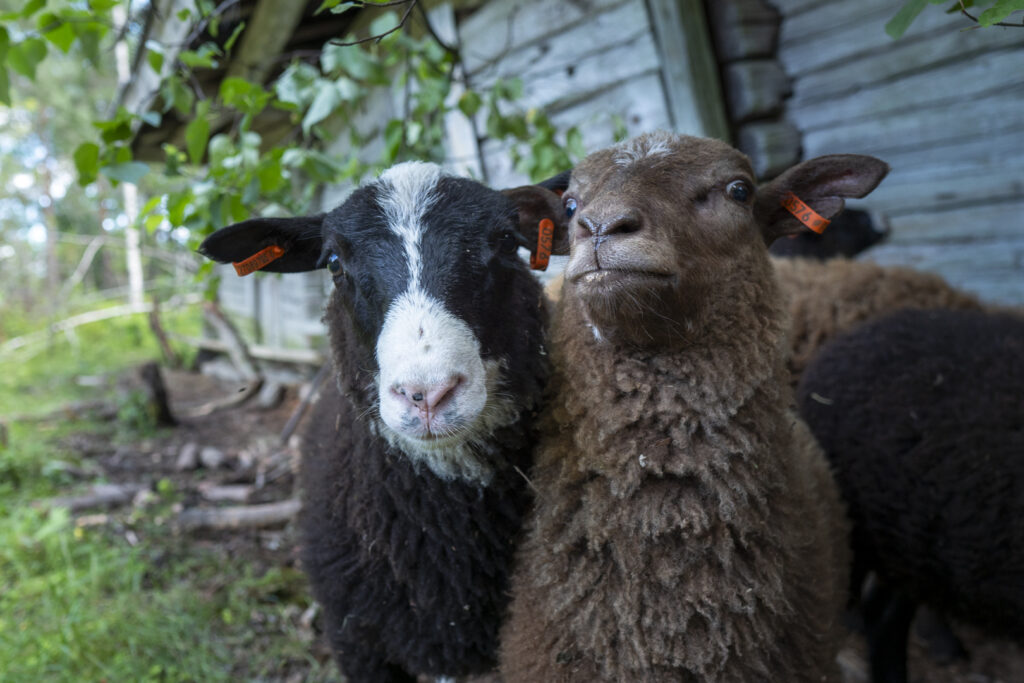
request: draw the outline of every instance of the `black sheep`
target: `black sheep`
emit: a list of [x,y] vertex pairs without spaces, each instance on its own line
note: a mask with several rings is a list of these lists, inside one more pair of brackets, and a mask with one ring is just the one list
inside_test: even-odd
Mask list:
[[1024,318],[1015,315],[951,310],[906,310],[863,326],[827,345],[805,370],[798,389],[799,410],[829,455],[852,519],[856,575],[876,571],[880,586],[864,607],[874,681],[906,682],[906,633],[919,603],[927,604],[938,611],[1015,639],[1024,639],[1024,525],[1018,521],[1024,516]]
[[516,252],[520,245],[536,245],[540,218],[552,218],[555,233],[564,225],[564,212],[556,192],[539,187],[520,188],[503,194],[466,179],[451,177],[432,164],[400,164],[357,190],[331,214],[293,219],[257,219],[221,230],[203,243],[202,252],[220,261],[263,262],[262,254],[275,258],[264,269],[288,272],[326,266],[336,282],[326,314],[337,381],[324,390],[307,429],[301,462],[303,566],[324,609],[328,637],[342,672],[353,682],[415,681],[417,675],[458,676],[488,671],[495,665],[498,627],[507,603],[507,575],[522,516],[529,502],[525,473],[530,464],[533,423],[548,373],[544,336],[547,319],[540,287]]

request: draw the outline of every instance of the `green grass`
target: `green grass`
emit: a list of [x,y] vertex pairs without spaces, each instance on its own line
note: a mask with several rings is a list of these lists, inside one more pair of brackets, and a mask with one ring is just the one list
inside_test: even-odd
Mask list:
[[[306,681],[337,680],[333,669],[310,661],[308,638],[299,633],[298,616],[311,604],[303,577],[291,568],[254,569],[251,560],[233,556],[214,543],[199,545],[174,532],[167,523],[177,498],[172,485],[160,487],[156,503],[111,517],[109,523],[82,527],[63,509],[46,510],[32,502],[67,492],[76,484],[68,471],[90,465],[60,445],[72,431],[97,430],[119,440],[130,439],[143,424],[126,427],[99,423],[51,421],[9,424],[9,446],[0,448],[0,681],[194,681],[279,680],[288,669],[307,671]],[[75,343],[60,335],[38,353],[0,356],[0,415],[42,415],[69,401],[99,398],[102,390],[77,384],[75,378],[82,375],[112,376],[140,362],[158,357],[157,347],[142,315],[78,328]],[[165,327],[190,335],[198,334],[199,314],[194,311],[165,316]]]
[[[134,315],[83,325],[69,335],[58,333],[46,341],[0,356],[0,415],[43,412],[71,401],[92,398],[97,388],[78,386],[76,377],[114,374],[144,361],[159,358],[158,347],[144,315]],[[197,308],[164,313],[163,323],[168,330],[198,337],[201,326],[201,318]]]

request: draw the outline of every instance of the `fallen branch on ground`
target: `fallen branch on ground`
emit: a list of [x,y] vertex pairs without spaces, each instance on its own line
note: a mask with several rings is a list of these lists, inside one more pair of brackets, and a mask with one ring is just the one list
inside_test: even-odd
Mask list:
[[61,507],[67,507],[72,513],[84,510],[102,507],[114,507],[129,504],[139,492],[150,488],[149,484],[96,484],[92,486],[88,493],[74,496],[58,497],[36,501],[35,506],[48,508]]
[[202,417],[213,413],[217,411],[241,405],[256,395],[262,386],[263,378],[255,378],[235,394],[208,402],[199,406],[189,409],[182,409],[178,411],[180,415],[189,418]]
[[300,508],[300,502],[294,498],[288,500],[265,504],[219,508],[192,508],[185,510],[178,516],[177,523],[183,530],[191,530],[203,528],[216,529],[234,529],[272,526],[288,522],[296,515]]

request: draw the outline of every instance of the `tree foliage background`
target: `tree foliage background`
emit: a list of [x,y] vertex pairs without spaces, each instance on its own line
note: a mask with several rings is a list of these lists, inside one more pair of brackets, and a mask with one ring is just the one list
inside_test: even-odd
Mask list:
[[[228,21],[239,0],[181,2],[175,18],[190,26],[185,45],[160,45],[148,30],[158,3],[121,0],[0,0],[0,122],[3,126],[0,174],[8,191],[0,201],[0,262],[5,322],[0,323],[0,340],[24,331],[28,317],[42,313],[53,316],[123,296],[126,284],[123,239],[125,229],[142,229],[147,292],[166,297],[192,280],[192,270],[212,293],[211,264],[201,264],[189,256],[203,236],[224,225],[262,213],[295,213],[308,210],[321,186],[353,183],[400,160],[444,160],[445,119],[456,111],[472,120],[480,137],[506,141],[518,169],[535,180],[559,172],[584,153],[578,130],[557,131],[543,112],[520,107],[521,85],[517,80],[499,81],[480,91],[468,83],[456,48],[441,42],[418,0],[355,2],[323,0],[318,14],[363,12],[360,34],[334,37],[315,54],[282,55],[289,63],[269,80],[228,76],[212,92],[204,89],[197,75],[228,63],[246,30],[246,22]],[[154,98],[144,111],[132,111],[118,104],[125,85],[114,66],[115,44],[125,43],[133,66],[159,76]],[[133,140],[142,125],[158,126],[167,116],[186,121],[183,144],[163,143],[161,163],[147,163],[134,158]],[[286,114],[293,125],[290,134],[269,140],[253,124],[267,111]],[[138,215],[126,214],[120,185],[136,184],[142,194]],[[391,97],[396,115],[374,120],[374,102]],[[351,153],[329,154],[328,142],[346,136]],[[357,152],[368,147],[381,150],[373,159]]]

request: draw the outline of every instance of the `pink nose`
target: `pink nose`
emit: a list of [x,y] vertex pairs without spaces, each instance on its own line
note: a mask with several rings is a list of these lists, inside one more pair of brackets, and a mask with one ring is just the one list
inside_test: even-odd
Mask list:
[[415,383],[409,383],[398,385],[392,389],[393,393],[405,401],[409,407],[415,407],[422,414],[429,415],[434,413],[448,400],[453,397],[462,380],[462,376],[453,376],[441,383],[430,385]]

